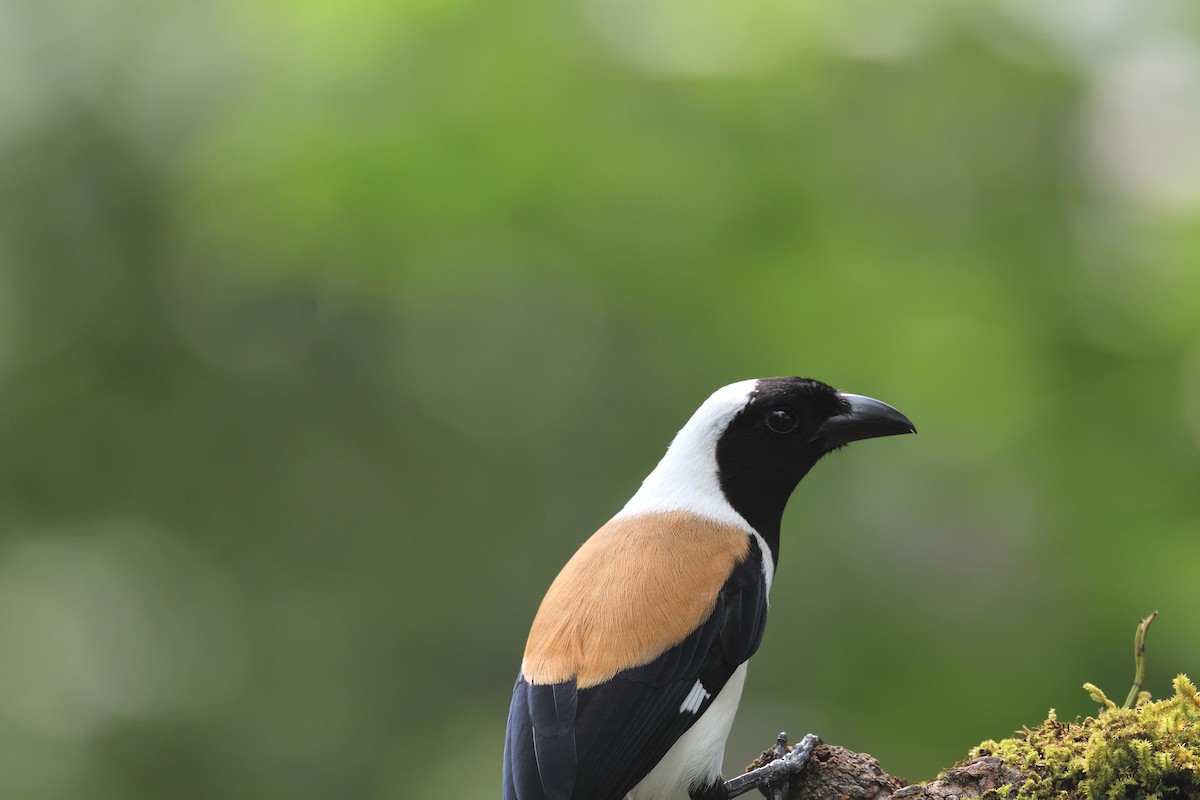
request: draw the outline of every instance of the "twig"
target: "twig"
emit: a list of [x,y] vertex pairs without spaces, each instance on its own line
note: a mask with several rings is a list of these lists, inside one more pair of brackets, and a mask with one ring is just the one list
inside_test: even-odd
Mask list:
[[1139,694],[1143,688],[1145,675],[1145,639],[1147,630],[1150,624],[1159,612],[1155,611],[1139,622],[1135,634],[1135,678],[1134,683],[1125,702],[1122,707],[1127,709],[1133,707]]

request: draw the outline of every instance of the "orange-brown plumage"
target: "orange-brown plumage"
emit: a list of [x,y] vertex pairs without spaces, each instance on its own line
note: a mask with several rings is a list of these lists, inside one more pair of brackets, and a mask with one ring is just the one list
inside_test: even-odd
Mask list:
[[750,543],[747,530],[685,512],[675,511],[614,518],[589,538],[564,567],[550,587],[538,611],[526,647],[521,671],[531,684],[551,684],[575,678],[580,689],[600,684],[624,669],[647,664],[692,633],[713,610],[719,591],[735,565],[747,559]]

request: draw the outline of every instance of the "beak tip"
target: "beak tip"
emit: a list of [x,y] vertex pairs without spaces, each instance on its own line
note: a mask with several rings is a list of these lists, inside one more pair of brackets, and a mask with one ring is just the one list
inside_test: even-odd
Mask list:
[[908,417],[897,409],[887,404],[869,397],[843,393],[842,397],[850,404],[850,410],[846,413],[830,419],[822,428],[822,433],[826,435],[828,443],[838,446],[864,439],[917,433],[916,427]]

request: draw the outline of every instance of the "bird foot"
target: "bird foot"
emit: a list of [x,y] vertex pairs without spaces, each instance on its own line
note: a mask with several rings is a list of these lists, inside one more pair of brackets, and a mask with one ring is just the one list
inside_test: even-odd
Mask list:
[[780,732],[774,750],[774,758],[765,765],[724,782],[728,798],[734,798],[755,788],[766,787],[770,792],[771,800],[786,800],[792,776],[798,774],[807,764],[816,745],[820,743],[820,738],[813,734],[807,734],[794,746],[789,750],[787,746],[787,733]]

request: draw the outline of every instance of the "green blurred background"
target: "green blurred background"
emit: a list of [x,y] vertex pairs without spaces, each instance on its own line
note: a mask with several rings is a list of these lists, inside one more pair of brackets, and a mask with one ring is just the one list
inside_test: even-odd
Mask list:
[[747,377],[801,373],[896,404],[917,422],[920,436],[860,444],[820,465],[799,488],[787,516],[770,629],[752,670],[725,764],[735,771],[784,728],[878,755],[887,769],[917,779],[1056,707],[1062,718],[1090,712],[1085,679],[1122,698],[1132,678],[1131,637],[1140,615],[1163,612],[1149,636],[1150,690],[1162,694],[1176,671],[1200,672],[1200,6],[1190,0],[736,3],[727,0],[295,1],[3,0],[0,24],[0,797],[24,799],[496,798],[504,718],[527,627],[545,588],[575,547],[627,499],[690,412],[717,386]]

